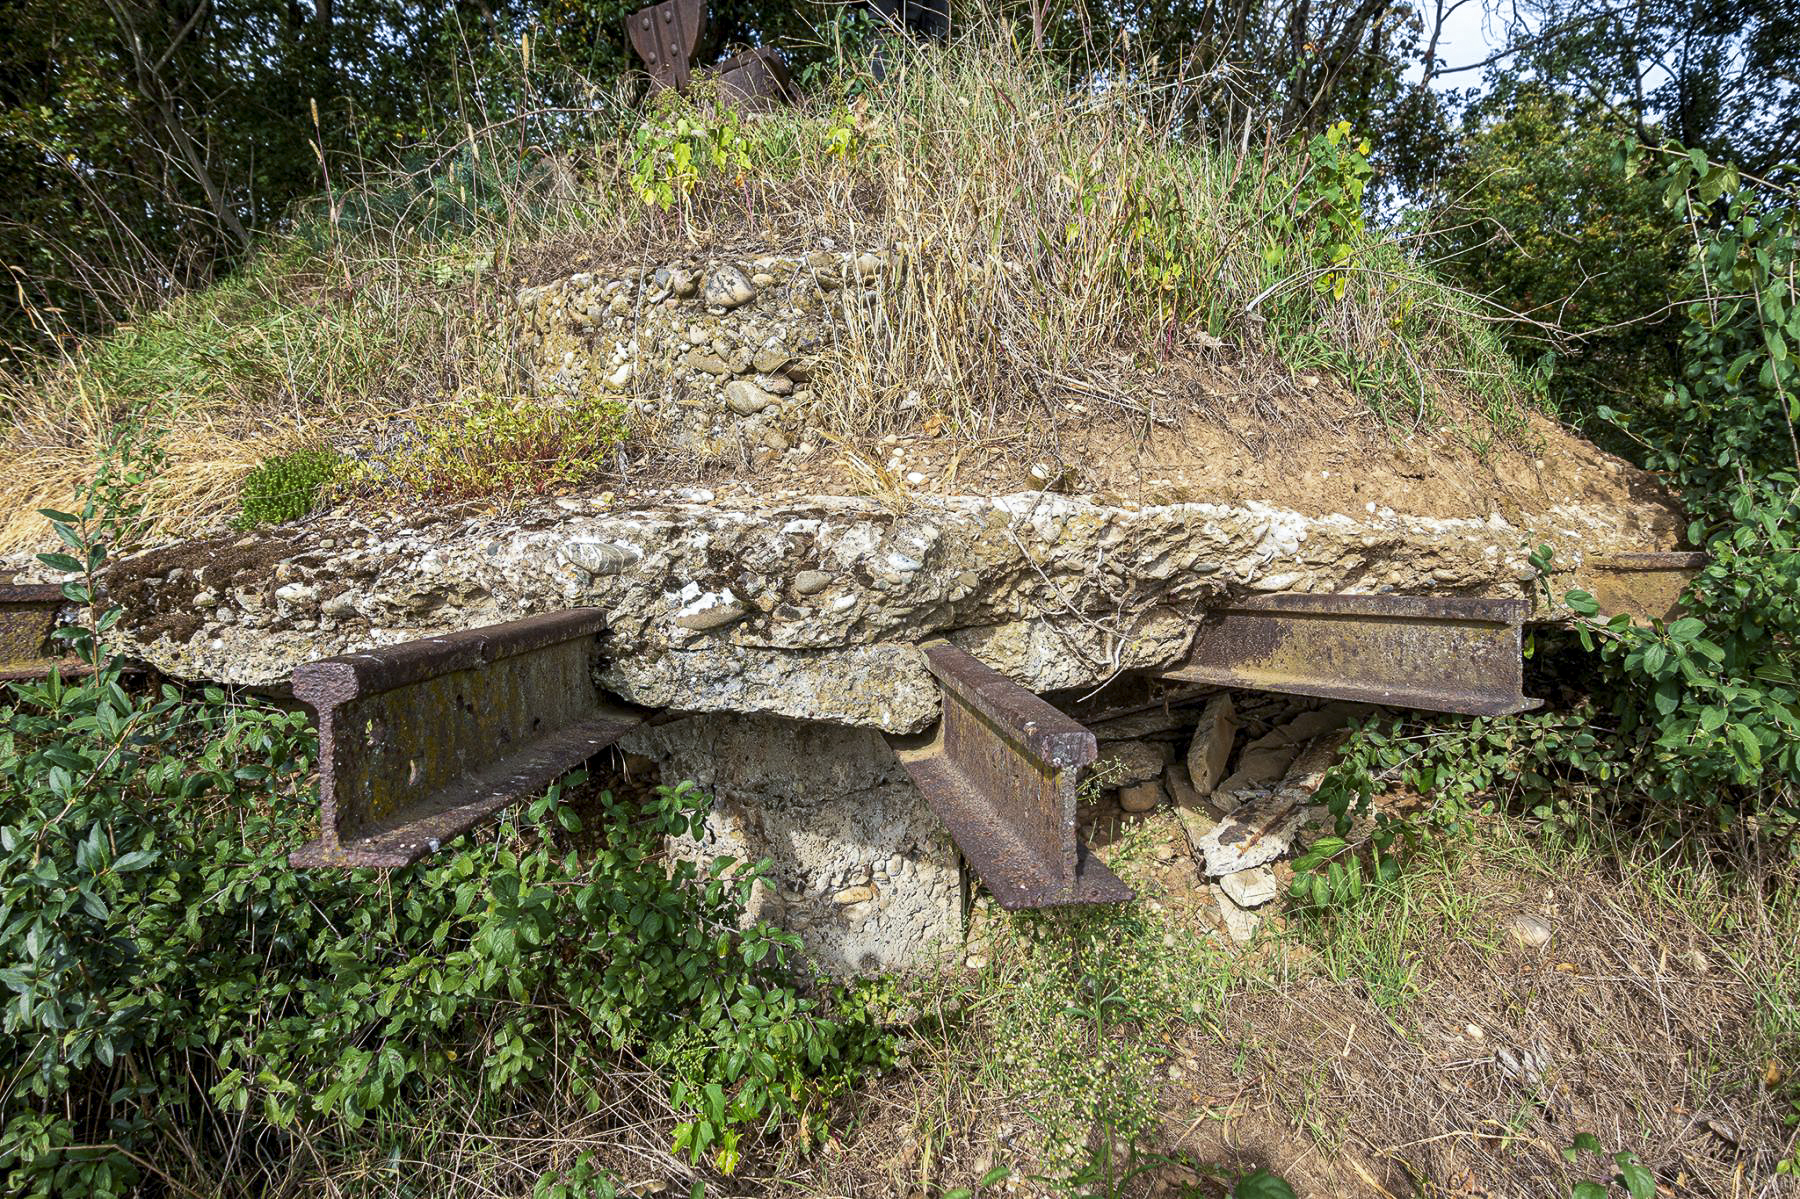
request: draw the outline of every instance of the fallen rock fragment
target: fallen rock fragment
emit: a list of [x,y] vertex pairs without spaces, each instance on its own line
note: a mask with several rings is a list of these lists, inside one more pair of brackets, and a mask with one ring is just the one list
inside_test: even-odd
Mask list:
[[1233,874],[1266,864],[1286,854],[1292,846],[1294,835],[1303,823],[1302,794],[1283,790],[1260,796],[1240,806],[1199,839],[1195,846],[1203,860],[1206,874],[1215,878]]
[[1541,949],[1549,943],[1552,938],[1552,931],[1548,923],[1542,919],[1529,913],[1519,913],[1512,916],[1507,923],[1508,932],[1521,947],[1531,949]]
[[1094,767],[1095,775],[1112,785],[1125,786],[1157,779],[1163,774],[1173,755],[1172,748],[1165,743],[1138,741],[1109,742]]
[[1261,921],[1257,914],[1240,908],[1218,884],[1209,888],[1214,899],[1224,928],[1235,945],[1243,946],[1253,940]]
[[1205,873],[1215,878],[1261,866],[1285,855],[1308,818],[1306,803],[1319,786],[1343,739],[1339,733],[1320,737],[1295,756],[1279,786],[1247,797],[1245,802],[1228,810],[1218,825],[1194,841],[1194,850],[1203,858]]
[[1273,872],[1264,866],[1253,868],[1224,876],[1219,883],[1220,889],[1239,907],[1247,910],[1257,908],[1275,899],[1279,891],[1278,883]]
[[1324,734],[1343,728],[1353,716],[1365,709],[1361,705],[1334,703],[1301,714],[1251,742],[1241,751],[1235,771],[1217,786],[1216,793],[1223,808],[1232,806],[1224,799],[1234,793],[1265,785],[1284,777],[1304,747]]
[[1194,791],[1202,797],[1210,795],[1223,777],[1240,723],[1229,693],[1220,693],[1206,704],[1186,754],[1186,772]]
[[1142,813],[1152,811],[1161,805],[1166,796],[1163,785],[1160,781],[1152,779],[1121,788],[1119,794],[1119,803],[1122,810],[1128,813]]

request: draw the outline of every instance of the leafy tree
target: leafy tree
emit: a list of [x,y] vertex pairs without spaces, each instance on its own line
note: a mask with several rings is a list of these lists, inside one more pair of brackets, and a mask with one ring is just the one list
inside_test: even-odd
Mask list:
[[1436,250],[1453,279],[1526,319],[1512,326],[1509,339],[1516,354],[1529,357],[1553,348],[1559,357],[1556,395],[1564,414],[1593,433],[1606,434],[1608,425],[1589,419],[1599,406],[1630,407],[1650,398],[1677,369],[1679,322],[1676,311],[1690,238],[1664,203],[1661,183],[1642,170],[1626,170],[1619,157],[1620,131],[1602,108],[1534,83],[1504,89],[1469,109],[1458,155],[1435,187]]
[[1800,10],[1788,0],[1519,0],[1504,10],[1507,45],[1491,64],[1494,71],[1539,80],[1607,107],[1625,120],[1644,144],[1691,147],[1760,175],[1800,156],[1800,88],[1791,65],[1800,50]]

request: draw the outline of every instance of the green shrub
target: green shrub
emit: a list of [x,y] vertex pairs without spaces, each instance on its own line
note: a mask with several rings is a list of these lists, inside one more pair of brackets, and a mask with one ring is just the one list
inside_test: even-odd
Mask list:
[[615,399],[589,394],[563,404],[550,404],[528,398],[488,397],[446,406],[421,425],[421,443],[392,457],[385,466],[390,479],[407,489],[430,498],[458,499],[492,495],[540,495],[597,474],[610,465],[609,455],[626,440],[625,404]]
[[[102,650],[112,612],[64,637],[100,669],[89,677],[0,689],[0,1069],[0,1190],[13,1195],[124,1195],[155,1173],[194,1177],[235,1156],[225,1189],[260,1194],[257,1166],[279,1170],[302,1141],[325,1160],[359,1146],[396,1161],[421,1157],[403,1148],[434,1110],[494,1114],[526,1107],[552,1078],[598,1109],[604,1079],[623,1053],[661,1069],[680,1120],[674,1148],[729,1173],[747,1137],[815,1107],[869,1068],[891,1061],[891,1041],[855,997],[806,998],[796,986],[796,937],[744,919],[758,869],[721,859],[670,862],[667,839],[699,833],[708,803],[687,785],[663,789],[644,807],[598,795],[581,855],[565,846],[582,821],[567,799],[575,774],[489,832],[460,839],[431,859],[400,871],[294,871],[285,862],[317,816],[310,776],[315,744],[304,717],[219,691],[132,693]],[[91,498],[79,517],[58,514],[58,532],[79,555],[45,555],[59,568],[81,570],[103,560],[89,535],[102,516]],[[87,604],[92,571],[66,594]]]
[[308,515],[317,508],[327,487],[341,478],[344,464],[340,455],[331,449],[298,451],[269,458],[245,477],[241,488],[240,509],[236,527],[246,529],[267,524],[282,524]]
[[[1320,839],[1296,862],[1295,897],[1318,906],[1355,898],[1368,881],[1388,882],[1418,828],[1378,812],[1368,844],[1349,844],[1351,821],[1379,791],[1406,789],[1435,797],[1437,821],[1459,822],[1470,809],[1505,801],[1549,822],[1565,821],[1584,801],[1613,816],[1650,817],[1672,836],[1699,830],[1748,829],[1795,852],[1800,825],[1800,528],[1800,370],[1793,347],[1800,344],[1800,190],[1754,182],[1696,152],[1674,156],[1663,175],[1666,200],[1686,216],[1693,242],[1681,377],[1628,413],[1599,408],[1680,491],[1692,518],[1687,537],[1710,557],[1686,591],[1680,618],[1637,625],[1625,614],[1601,619],[1593,596],[1575,589],[1562,595],[1578,639],[1590,655],[1565,684],[1584,698],[1543,713],[1463,721],[1371,720],[1357,734],[1319,792],[1338,817],[1338,835]],[[1548,600],[1556,564],[1545,545],[1533,555]]]

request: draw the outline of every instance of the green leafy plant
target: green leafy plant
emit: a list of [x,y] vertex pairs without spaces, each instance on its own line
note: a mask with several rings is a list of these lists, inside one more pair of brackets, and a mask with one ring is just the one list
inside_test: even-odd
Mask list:
[[310,514],[317,509],[329,486],[343,476],[345,462],[336,451],[327,449],[297,451],[269,458],[247,475],[241,485],[240,514],[236,522],[238,528],[245,529],[267,524],[283,524]]
[[1231,1199],[1294,1199],[1295,1194],[1291,1186],[1282,1178],[1266,1170],[1257,1169],[1239,1177],[1232,1186]]
[[[44,556],[48,565],[80,575],[63,592],[96,615],[59,633],[94,672],[0,689],[0,1073],[16,1081],[0,1097],[0,1175],[8,1194],[115,1196],[237,1154],[247,1136],[273,1169],[294,1142],[399,1150],[421,1113],[447,1101],[466,1111],[506,1111],[558,1077],[591,1107],[621,1053],[657,1067],[680,1119],[674,1146],[726,1173],[738,1167],[746,1140],[796,1117],[820,1127],[823,1104],[893,1056],[874,998],[804,979],[793,935],[745,920],[746,903],[763,870],[722,857],[671,860],[669,841],[699,835],[710,803],[689,785],[662,788],[644,805],[589,793],[577,772],[482,836],[463,837],[429,860],[397,872],[300,872],[285,863],[317,819],[310,774],[316,747],[305,717],[221,689],[133,691],[104,645],[117,617],[95,582],[108,557],[96,531],[130,523],[133,505],[111,486],[92,486],[77,513],[47,513],[70,552]],[[546,1185],[605,1190],[601,1174],[576,1172]]]
[[547,403],[524,397],[486,396],[445,406],[421,423],[420,443],[394,455],[384,464],[387,480],[417,494],[443,500],[495,495],[540,495],[596,475],[610,467],[612,454],[628,437],[623,402],[598,394],[584,394],[565,403]]
[[568,1168],[545,1171],[533,1186],[532,1199],[614,1199],[618,1192],[617,1181],[606,1171],[595,1163],[590,1152],[582,1151]]
[[[1654,1199],[1657,1193],[1657,1185],[1654,1176],[1631,1151],[1622,1151],[1609,1155],[1617,1170],[1610,1180],[1632,1199]],[[1574,1164],[1583,1153],[1605,1154],[1601,1144],[1593,1134],[1582,1132],[1575,1135],[1571,1145],[1562,1151],[1566,1160]],[[1570,1199],[1607,1199],[1609,1192],[1606,1184],[1583,1180],[1571,1188]]]
[[1369,242],[1363,203],[1364,194],[1373,173],[1368,157],[1372,146],[1367,138],[1354,141],[1350,122],[1340,120],[1311,138],[1306,147],[1305,168],[1292,200],[1272,206],[1264,234],[1263,260],[1270,268],[1283,266],[1298,247],[1314,271],[1313,286],[1337,300],[1343,300],[1350,276],[1346,266]]
[[1372,794],[1397,787],[1434,798],[1429,820],[1452,827],[1480,808],[1508,801],[1547,823],[1565,821],[1575,801],[1628,802],[1687,828],[1750,826],[1768,835],[1791,834],[1800,823],[1800,506],[1800,379],[1789,342],[1800,342],[1800,294],[1796,290],[1800,210],[1791,189],[1748,183],[1732,168],[1695,154],[1676,154],[1667,169],[1666,197],[1688,214],[1696,246],[1683,344],[1687,366],[1658,402],[1631,414],[1601,411],[1642,443],[1648,461],[1678,484],[1693,516],[1687,535],[1709,558],[1683,596],[1681,614],[1637,625],[1626,613],[1603,617],[1594,596],[1575,588],[1556,595],[1557,562],[1548,544],[1531,554],[1545,601],[1567,614],[1579,644],[1592,655],[1575,684],[1584,697],[1555,711],[1462,721],[1377,720],[1360,727],[1319,792],[1338,820],[1337,837],[1321,838],[1296,863],[1295,898],[1319,906],[1354,898],[1369,877],[1391,877],[1418,824],[1377,811],[1370,838],[1354,846],[1347,840],[1353,818],[1368,813]]
[[741,113],[733,106],[722,104],[709,107],[683,100],[670,92],[662,94],[633,134],[630,167],[631,184],[644,204],[666,210],[690,197],[703,178],[714,176],[741,176],[751,168],[750,138],[743,131]]

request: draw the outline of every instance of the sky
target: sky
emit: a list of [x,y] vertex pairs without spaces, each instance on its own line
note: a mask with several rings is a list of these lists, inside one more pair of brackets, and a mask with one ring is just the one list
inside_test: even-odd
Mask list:
[[[1457,67],[1482,61],[1501,47],[1504,41],[1497,24],[1487,20],[1487,5],[1485,0],[1469,0],[1449,16],[1438,45],[1438,58],[1443,67]],[[1483,74],[1479,71],[1467,71],[1438,78],[1433,83],[1440,89],[1464,89],[1481,84]],[[1422,73],[1422,64],[1414,64],[1409,70],[1409,78],[1416,82]]]

